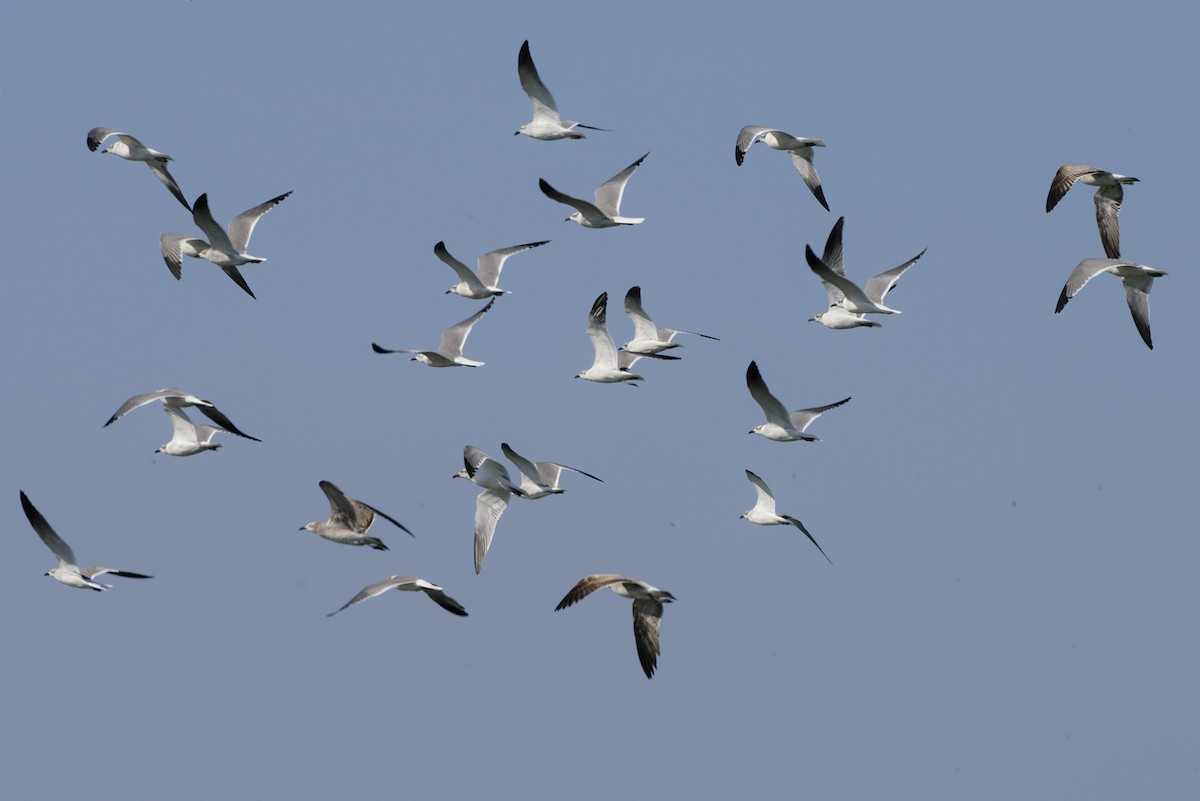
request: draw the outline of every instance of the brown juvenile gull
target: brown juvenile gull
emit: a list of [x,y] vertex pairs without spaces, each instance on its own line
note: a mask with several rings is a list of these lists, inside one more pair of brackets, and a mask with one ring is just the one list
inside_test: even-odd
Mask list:
[[659,630],[664,603],[670,603],[676,600],[672,594],[639,580],[614,574],[595,574],[583,577],[564,597],[554,609],[558,611],[572,605],[597,590],[607,587],[620,596],[633,599],[632,609],[634,634],[639,660],[647,678],[652,678],[660,651]]

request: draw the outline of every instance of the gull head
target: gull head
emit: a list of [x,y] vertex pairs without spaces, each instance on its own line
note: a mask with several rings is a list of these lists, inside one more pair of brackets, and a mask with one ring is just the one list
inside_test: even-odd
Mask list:
[[583,217],[582,213],[577,211],[572,214],[568,217],[563,220],[566,221],[570,221],[575,222],[578,224],[583,225]]
[[465,468],[460,470],[454,474],[452,474],[451,478],[470,478],[468,471]]
[[315,531],[316,522],[311,522],[306,524],[298,529],[300,531],[308,531],[312,532]]

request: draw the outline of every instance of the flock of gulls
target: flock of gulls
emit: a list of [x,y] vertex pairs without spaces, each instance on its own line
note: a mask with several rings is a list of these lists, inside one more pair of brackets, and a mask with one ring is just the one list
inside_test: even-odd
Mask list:
[[[254,294],[238,267],[265,261],[246,250],[257,222],[292,194],[288,191],[235,216],[224,228],[214,220],[205,193],[190,204],[168,169],[169,155],[150,148],[128,133],[97,127],[87,133],[87,148],[145,164],[189,213],[207,240],[186,234],[162,233],[160,250],[171,275],[181,280],[183,255],[212,262],[252,298]],[[1153,280],[1165,272],[1121,258],[1118,218],[1124,188],[1138,179],[1086,166],[1062,166],[1053,179],[1046,204],[1049,213],[1076,183],[1094,186],[1097,223],[1106,258],[1086,258],[1070,273],[1054,311],[1058,312],[1094,277],[1106,271],[1121,279],[1137,331],[1151,348],[1148,297]],[[516,472],[472,444],[463,449],[463,469],[453,474],[478,486],[474,516],[474,567],[480,574],[501,517],[514,497],[530,502],[566,492],[559,482],[567,472],[600,482],[599,476],[558,462],[529,460],[504,442],[499,448]],[[644,309],[641,287],[633,286],[624,296],[624,311],[634,329],[630,339],[618,347],[607,326],[608,292],[596,296],[587,314],[586,331],[594,352],[593,363],[575,376],[596,383],[633,383],[646,379],[632,370],[639,360],[674,361],[680,334],[714,340],[709,334],[658,325]],[[835,330],[882,326],[876,317],[901,313],[884,302],[899,279],[921,259],[925,251],[859,285],[846,276],[843,260],[844,216],[835,222],[820,256],[806,245],[805,259],[826,293],[827,308],[808,319]],[[487,303],[443,332],[436,349],[371,347],[379,354],[405,353],[428,367],[482,367],[485,363],[463,356],[469,334],[507,291],[498,286],[507,259],[549,243],[538,241],[498,249],[479,256],[476,270],[451,255],[442,241],[434,245],[434,255],[453,270],[457,280],[445,293]],[[131,396],[107,419],[106,427],[138,408],[157,403],[171,421],[171,438],[156,451],[171,456],[190,456],[222,447],[213,437],[226,434],[260,442],[240,429],[210,401],[178,389],[166,388]],[[671,593],[640,580],[616,574],[593,574],[581,578],[554,608],[561,611],[604,587],[632,601],[634,638],[640,664],[648,679],[654,675],[660,650],[659,630],[664,604],[676,601]],[[399,521],[324,480],[318,484],[329,504],[329,518],[300,527],[333,543],[389,551],[383,540],[368,533],[380,517],[412,537],[413,533]],[[824,413],[847,404],[851,398],[791,411],[769,389],[755,360],[746,369],[746,387],[766,419],[748,432],[776,442],[816,441],[808,429]],[[624,216],[621,208],[628,182],[649,156],[648,152],[599,186],[592,202],[561,192],[543,178],[538,183],[545,196],[574,210],[566,219],[588,229],[641,224],[645,218]],[[526,40],[518,53],[518,79],[532,106],[533,116],[514,133],[543,141],[587,138],[583,132],[607,130],[561,118],[555,99],[539,75]],[[104,575],[147,580],[150,575],[104,567],[79,567],[74,553],[22,490],[19,498],[31,526],[59,563],[45,574],[68,586],[97,592],[112,588],[95,580]],[[824,210],[831,210],[813,162],[814,148],[826,146],[822,140],[749,124],[737,134],[734,156],[739,167],[756,142],[787,153],[796,171]],[[394,575],[365,587],[329,616],[391,590],[424,592],[433,602],[459,617],[468,611],[437,584],[413,575]],[[755,504],[739,517],[757,525],[790,525],[799,530],[831,565],[832,561],[798,517],[776,512],[776,499],[765,479],[748,469],[744,472],[755,493]],[[195,424],[184,410],[190,408],[213,424]]]

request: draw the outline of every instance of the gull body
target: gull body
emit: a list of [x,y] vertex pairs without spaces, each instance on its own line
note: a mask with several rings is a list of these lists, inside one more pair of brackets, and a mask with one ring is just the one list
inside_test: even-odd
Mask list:
[[660,651],[659,629],[664,604],[677,600],[672,594],[639,580],[614,574],[594,574],[582,578],[564,597],[556,607],[555,612],[570,606],[597,590],[607,587],[620,596],[632,599],[633,625],[636,647],[640,663],[647,678],[652,678]]
[[103,426],[108,426],[126,414],[156,400],[160,401],[163,407],[184,408],[193,406],[227,432],[257,442],[262,441],[239,430],[212,402],[174,388],[163,388],[155,391],[132,396],[118,408]]
[[819,139],[803,137],[796,137],[783,131],[763,126],[747,125],[740,130],[735,145],[735,160],[738,166],[742,165],[746,153],[754,143],[761,141],[774,149],[784,151],[788,153],[795,168],[818,201],[828,211],[829,207],[824,195],[820,179],[813,164],[813,147],[825,147],[824,143]]
[[87,137],[87,145],[92,152],[96,151],[104,141],[111,137],[116,137],[116,141],[104,148],[101,153],[110,153],[126,160],[145,162],[150,170],[166,187],[177,200],[190,212],[192,208],[175,180],[168,171],[167,162],[173,160],[171,156],[147,147],[138,139],[129,134],[97,126],[89,131]]
[[458,616],[468,616],[465,608],[457,601],[444,593],[443,588],[424,579],[407,575],[396,575],[365,587],[345,604],[334,612],[328,613],[328,618],[349,607],[393,589],[401,591],[421,591],[441,607]]
[[1117,174],[1084,165],[1063,165],[1057,171],[1047,196],[1046,213],[1051,211],[1076,182],[1098,187],[1094,197],[1097,224],[1102,244],[1109,259],[1120,259],[1119,213],[1123,197],[1123,186],[1139,182],[1137,178]]
[[923,256],[926,250],[898,266],[870,278],[863,290],[845,277],[842,234],[845,217],[836,222],[828,238],[822,257],[818,258],[810,247],[806,247],[806,258],[810,267],[821,279],[829,304],[827,311],[808,319],[834,329],[846,329],[858,327],[881,327],[879,323],[866,319],[866,313],[900,313],[883,305],[883,300],[903,274]]
[[330,506],[330,515],[327,521],[314,521],[303,526],[299,530],[312,532],[330,541],[357,546],[367,545],[376,550],[390,550],[379,538],[366,535],[377,516],[390,522],[413,537],[412,532],[396,520],[383,512],[363,502],[349,498],[332,482],[322,480],[318,484],[326,496]]
[[76,558],[71,548],[57,534],[28,498],[24,491],[20,491],[21,504],[27,518],[38,536],[57,558],[59,565],[44,574],[70,587],[100,591],[111,589],[112,585],[101,584],[93,580],[97,576],[108,574],[130,578],[144,579],[153,578],[148,575],[104,567],[78,567]]
[[[576,375],[577,378],[600,383],[617,383],[644,380],[642,376],[630,372],[629,367],[636,358],[622,365],[619,360],[617,350],[606,326],[607,292],[603,292],[596,299],[589,313],[587,328],[587,333],[594,350],[594,360],[592,366]],[[642,354],[631,354],[625,358],[640,356]]]
[[850,397],[831,404],[788,412],[782,403],[771,393],[762,377],[755,361],[751,361],[747,369],[746,380],[751,395],[760,406],[767,418],[767,422],[759,425],[747,432],[760,435],[768,439],[783,442],[800,440],[809,441],[818,441],[817,437],[806,433],[806,429],[823,413],[849,402]]
[[507,290],[501,290],[497,285],[501,271],[505,262],[510,256],[547,244],[548,240],[518,245],[489,252],[484,254],[478,258],[478,272],[473,271],[465,264],[457,260],[447,251],[444,242],[437,243],[434,248],[435,256],[454,270],[461,280],[447,290],[445,294],[456,294],[463,297],[477,300],[507,294]]
[[649,154],[648,152],[600,186],[595,192],[595,202],[591,203],[559,192],[543,179],[539,179],[539,187],[546,196],[558,202],[574,207],[577,210],[566,219],[587,228],[603,228],[621,225],[633,225],[643,222],[644,218],[632,218],[620,216],[620,207],[626,185],[633,174]]
[[379,354],[400,353],[410,353],[417,354],[411,358],[432,367],[452,367],[457,366],[478,367],[483,366],[485,362],[468,359],[462,356],[462,350],[473,327],[492,307],[495,301],[494,297],[488,304],[471,316],[444,331],[437,350],[401,349],[386,349],[373,342],[372,349]]
[[754,507],[745,511],[740,517],[752,523],[759,525],[793,525],[802,532],[831,564],[829,558],[800,520],[789,515],[782,515],[777,513],[775,499],[768,485],[756,474],[749,470],[745,470],[746,476],[756,490],[756,502]]
[[1054,313],[1061,312],[1070,299],[1076,294],[1093,278],[1102,273],[1109,273],[1121,278],[1126,300],[1136,327],[1147,347],[1153,349],[1150,327],[1149,296],[1154,278],[1167,275],[1165,271],[1125,260],[1108,258],[1104,259],[1087,259],[1079,263],[1070,274],[1061,292]]
[[193,221],[208,237],[208,241],[178,233],[165,233],[160,236],[160,251],[171,273],[177,280],[181,279],[183,255],[206,260],[217,265],[240,287],[252,297],[256,297],[238,269],[239,265],[264,262],[264,258],[250,255],[246,251],[253,230],[260,218],[274,208],[293,192],[289,191],[235,216],[224,229],[214,220],[208,205],[207,194],[202,194],[193,205]]
[[469,445],[464,448],[464,469],[453,474],[451,478],[466,478],[484,489],[477,497],[474,526],[474,561],[476,573],[480,574],[484,559],[492,541],[498,521],[505,510],[512,494],[524,495],[524,490],[513,483],[505,466],[475,447]]
[[558,463],[546,462],[534,462],[521,456],[509,447],[508,443],[502,443],[501,447],[504,454],[518,469],[521,475],[521,483],[522,497],[531,500],[542,498],[554,494],[560,494],[566,491],[558,486],[562,471],[575,472],[598,481],[603,480],[584,471]]
[[533,116],[531,121],[520,126],[514,135],[525,135],[538,140],[585,139],[586,135],[574,129],[579,128],[591,130],[607,130],[583,124],[576,121],[562,119],[553,96],[540,77],[531,56],[528,39],[521,46],[518,57],[518,75],[521,87],[531,101]]
[[163,405],[163,409],[171,419],[173,430],[173,438],[159,448],[155,452],[175,456],[189,456],[210,450],[214,451],[220,448],[222,444],[211,442],[215,433],[228,433],[224,429],[206,425],[195,425],[180,407]]
[[634,286],[628,290],[624,300],[624,311],[634,325],[634,338],[622,346],[622,351],[648,356],[660,353],[665,350],[681,347],[682,343],[673,342],[678,334],[688,334],[714,340],[719,338],[691,331],[657,326],[645,311],[642,305],[640,286]]

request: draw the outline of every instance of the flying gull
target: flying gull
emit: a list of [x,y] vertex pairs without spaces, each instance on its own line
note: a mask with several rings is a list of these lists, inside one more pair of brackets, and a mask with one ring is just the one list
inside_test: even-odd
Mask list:
[[623,352],[618,353],[606,326],[607,302],[607,292],[603,292],[595,300],[589,314],[587,326],[587,333],[592,343],[595,355],[592,366],[576,375],[575,377],[601,383],[617,383],[644,380],[642,376],[632,373],[629,368],[640,358],[675,359],[679,357],[657,354],[647,354]]
[[900,265],[870,278],[863,290],[859,291],[857,285],[845,278],[842,235],[844,217],[838,220],[828,237],[823,256],[818,259],[810,247],[806,249],[806,258],[810,267],[821,279],[829,304],[827,311],[808,319],[832,329],[846,329],[858,327],[881,327],[880,323],[866,319],[865,313],[900,313],[883,305],[883,300],[902,275],[922,257],[927,249]]
[[1153,348],[1150,328],[1149,295],[1154,277],[1167,276],[1166,272],[1144,265],[1124,260],[1108,258],[1104,259],[1094,258],[1081,261],[1069,275],[1056,304],[1055,313],[1061,312],[1070,299],[1076,295],[1091,279],[1104,272],[1110,273],[1121,278],[1127,303],[1138,331],[1148,348]]
[[534,462],[521,456],[511,449],[507,443],[502,443],[501,448],[506,457],[516,466],[521,474],[521,489],[524,497],[531,500],[565,492],[559,485],[560,476],[563,471],[575,472],[598,481],[603,480],[579,469],[553,462]]
[[20,498],[23,509],[31,525],[43,542],[54,554],[58,560],[58,566],[44,573],[61,583],[71,587],[101,591],[111,589],[112,585],[101,584],[92,580],[98,576],[107,574],[130,578],[144,579],[153,578],[148,575],[104,567],[79,568],[72,549],[57,534],[28,498],[24,491],[20,491]]
[[775,499],[768,485],[756,474],[749,470],[745,470],[746,476],[755,488],[756,494],[756,505],[739,516],[757,525],[793,525],[802,532],[831,564],[829,558],[800,520],[789,515],[781,515],[776,513],[776,504]]
[[208,237],[208,241],[178,233],[165,233],[160,236],[160,249],[166,265],[177,280],[181,280],[182,260],[183,255],[204,259],[217,265],[240,287],[253,298],[254,294],[237,268],[241,265],[265,262],[264,258],[248,255],[246,249],[255,226],[260,218],[290,196],[290,191],[239,214],[229,222],[226,230],[215,221],[208,206],[207,194],[202,194],[196,201],[193,208],[193,221]]
[[1052,182],[1046,201],[1046,213],[1050,212],[1076,182],[1098,187],[1094,195],[1096,218],[1100,236],[1106,255],[1111,259],[1120,259],[1119,213],[1123,197],[1122,185],[1138,182],[1137,178],[1116,174],[1085,165],[1064,165],[1059,168]]
[[467,616],[467,612],[461,604],[443,592],[443,588],[424,579],[406,575],[396,575],[387,579],[368,585],[341,607],[333,612],[327,614],[328,618],[349,607],[393,589],[403,591],[423,591],[441,607],[458,616]]
[[781,402],[771,393],[762,377],[755,361],[751,361],[747,369],[746,380],[750,393],[766,415],[767,422],[759,425],[748,432],[776,441],[784,442],[800,440],[809,441],[818,441],[817,437],[805,433],[808,426],[826,411],[840,406],[850,401],[850,397],[827,405],[788,412]]
[[432,367],[447,367],[460,366],[477,367],[484,366],[484,362],[468,359],[462,356],[462,349],[473,327],[491,308],[495,301],[494,297],[488,304],[474,314],[443,332],[439,346],[436,350],[402,349],[386,349],[373,342],[372,349],[379,354],[400,353],[415,353],[412,359]]
[[813,164],[813,147],[825,147],[824,142],[819,139],[803,137],[795,137],[783,131],[763,126],[747,125],[740,130],[735,146],[735,158],[737,165],[742,166],[746,153],[755,142],[761,141],[774,149],[789,152],[793,165],[815,197],[828,212],[829,208],[824,195],[820,179]]
[[224,429],[206,425],[195,425],[181,408],[163,405],[163,409],[171,419],[173,430],[172,438],[154,452],[175,456],[190,456],[209,450],[215,451],[222,446],[218,443],[213,443],[212,438],[217,433],[228,433]]
[[168,155],[144,146],[142,142],[131,135],[102,127],[95,127],[88,132],[87,143],[89,150],[95,152],[106,139],[113,136],[117,137],[117,141],[106,147],[100,152],[113,154],[127,160],[144,162],[154,174],[167,188],[178,201],[190,212],[192,208],[183,194],[174,178],[168,173],[167,162],[173,159]]
[[640,286],[634,286],[628,290],[624,300],[624,309],[634,326],[634,338],[622,346],[623,351],[645,356],[657,354],[665,350],[681,347],[683,343],[677,343],[672,340],[679,334],[690,334],[717,341],[716,337],[691,331],[657,326],[642,307],[641,292]]
[[528,96],[532,106],[533,114],[531,121],[520,126],[514,135],[522,134],[539,140],[580,139],[587,138],[584,134],[573,129],[580,128],[591,130],[608,130],[583,124],[576,121],[561,119],[553,96],[541,79],[531,57],[528,39],[520,47],[518,59],[518,74],[521,86]]
[[652,678],[660,651],[659,630],[664,603],[670,603],[676,600],[672,594],[639,580],[612,574],[595,574],[586,576],[577,583],[557,605],[555,611],[561,610],[581,600],[596,590],[607,587],[620,596],[633,599],[632,604],[634,636],[640,663],[647,678]]
[[467,478],[484,490],[477,496],[474,527],[474,561],[476,573],[480,574],[484,559],[492,541],[497,523],[507,506],[511,495],[524,496],[524,491],[512,482],[506,467],[476,447],[468,445],[464,449],[464,468],[451,476],[455,478]]
[[212,402],[174,388],[163,388],[156,391],[135,395],[125,401],[104,425],[106,427],[133,410],[157,400],[165,407],[183,408],[193,406],[227,432],[257,442],[262,441],[239,430]]
[[620,205],[627,182],[649,153],[649,151],[640,158],[596,189],[594,204],[559,192],[543,179],[539,179],[539,186],[544,194],[555,201],[569,205],[577,210],[566,219],[587,228],[603,228],[621,225],[631,225],[643,222],[644,218],[629,218],[620,216]]
[[456,294],[466,298],[477,300],[507,294],[506,290],[499,289],[497,285],[501,271],[505,262],[510,256],[547,244],[548,240],[518,245],[489,252],[484,254],[478,258],[478,272],[473,271],[465,264],[456,259],[447,251],[444,242],[438,242],[434,248],[435,255],[454,270],[460,281],[445,292]]
[[309,531],[331,541],[356,546],[368,545],[373,549],[385,551],[389,549],[380,539],[366,535],[376,517],[382,517],[410,535],[414,536],[411,531],[398,521],[379,510],[363,502],[349,498],[332,482],[321,480],[319,486],[326,496],[330,506],[330,515],[328,520],[311,522],[300,528],[301,531]]

